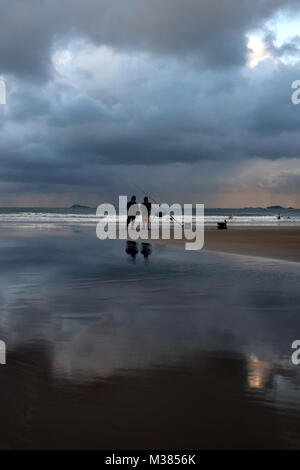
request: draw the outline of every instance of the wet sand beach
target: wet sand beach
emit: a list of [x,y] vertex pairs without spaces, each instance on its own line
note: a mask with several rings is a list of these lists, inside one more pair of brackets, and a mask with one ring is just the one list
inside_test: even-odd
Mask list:
[[[127,240],[99,241],[94,230],[77,227],[29,227],[1,230],[0,245],[1,267],[0,277],[1,297],[0,338],[7,344],[7,364],[0,366],[0,409],[1,419],[0,440],[2,449],[229,449],[300,448],[300,369],[291,363],[292,345],[300,330],[299,309],[300,301],[299,292],[300,272],[296,263],[203,250],[196,252],[185,251],[182,246],[137,243],[134,252],[129,249]],[[229,231],[215,236],[231,236]]]
[[[203,249],[221,252],[279,259],[290,261],[300,261],[300,227],[257,227],[245,226],[247,227],[238,226],[230,227],[226,230],[220,230],[210,227],[205,229],[204,245]],[[175,240],[173,232],[171,228],[171,240],[165,240],[161,238],[157,240],[150,237],[151,243],[161,243],[173,245],[184,245],[187,240]]]

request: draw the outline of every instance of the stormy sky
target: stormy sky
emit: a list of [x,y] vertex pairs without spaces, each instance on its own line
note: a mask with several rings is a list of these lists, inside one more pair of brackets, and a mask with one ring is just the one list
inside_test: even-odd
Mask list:
[[0,0],[0,75],[6,82],[7,105],[0,105],[0,206],[67,206],[74,203],[96,205],[104,201],[115,202],[120,194],[138,193],[135,183],[165,202],[199,202],[211,207],[234,207],[277,204],[300,207],[300,105],[292,105],[292,82],[300,79],[300,0],[109,0]]

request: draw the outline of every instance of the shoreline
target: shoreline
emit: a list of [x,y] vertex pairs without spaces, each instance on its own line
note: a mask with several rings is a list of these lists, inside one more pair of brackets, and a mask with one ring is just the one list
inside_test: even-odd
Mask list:
[[[254,226],[228,225],[228,230],[219,230],[215,227],[210,226],[206,226],[205,230],[203,251],[204,250],[250,256],[255,256],[293,262],[300,262],[300,226]],[[96,225],[92,224],[58,224],[54,223],[50,224],[46,223],[39,224],[39,230],[36,230],[37,224],[28,223],[22,224],[8,223],[10,224],[0,224],[0,229],[1,235],[6,234],[7,237],[12,232],[17,236],[24,236],[31,237],[45,233],[50,233],[54,230],[64,234],[67,228],[72,234],[74,230],[87,230],[95,233]],[[156,244],[172,245],[184,248],[185,243],[190,241],[184,238],[179,240],[174,239],[174,232],[171,226],[170,233],[170,239],[163,239],[161,235],[159,239],[147,238],[142,238],[136,241],[141,242]],[[126,240],[126,236],[120,239]],[[119,238],[117,229],[117,240]]]
[[[251,256],[255,256],[268,258],[296,262],[300,262],[300,227],[248,227],[237,226],[233,227],[229,227],[228,230],[218,230],[215,228],[205,228],[203,251],[204,250],[220,252]],[[136,240],[155,244],[175,245],[184,247],[187,239],[175,240],[171,228],[171,238],[167,240],[161,238],[157,240],[152,238]]]

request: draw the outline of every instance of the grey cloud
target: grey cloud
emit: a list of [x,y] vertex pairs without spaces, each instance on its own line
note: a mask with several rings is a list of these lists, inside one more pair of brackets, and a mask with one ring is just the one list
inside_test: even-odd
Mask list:
[[279,9],[291,7],[299,8],[298,2],[294,0],[285,1],[281,0],[251,0],[227,0],[223,2],[216,0],[137,0],[116,0],[112,1],[102,0],[49,0],[42,2],[34,0],[2,0],[0,22],[0,63],[3,72],[31,78],[33,80],[44,79],[51,74],[52,67],[50,57],[54,47],[76,37],[91,38],[95,43],[109,45],[118,49],[140,50],[163,54],[187,55],[194,54],[200,58],[207,64],[220,67],[244,64],[246,59],[247,49],[244,35],[247,30],[259,27],[263,21]]
[[276,44],[276,36],[274,32],[268,31],[265,35],[264,40],[270,53],[275,57],[284,57],[287,55],[295,58],[300,59],[300,36],[295,36],[284,42],[282,45],[278,46]]
[[[247,78],[241,73],[235,71],[225,77],[216,72],[201,76],[196,70],[190,77],[184,78],[184,66],[177,66],[162,80],[153,63],[152,68],[152,88],[150,94],[145,94],[143,87],[139,89],[137,82],[131,83],[125,80],[124,89],[118,91],[122,106],[106,106],[100,101],[83,94],[82,90],[71,89],[64,94],[58,94],[55,86],[51,89],[38,87],[28,93],[19,83],[19,92],[14,95],[9,113],[2,122],[3,135],[0,145],[3,169],[12,167],[12,174],[19,168],[27,167],[24,179],[30,178],[30,169],[40,171],[44,168],[71,168],[89,165],[118,165],[122,164],[159,165],[177,162],[191,163],[206,160],[222,161],[234,158],[242,159],[261,156],[265,158],[298,157],[300,140],[298,129],[300,125],[300,108],[291,104],[291,83],[297,77],[298,67],[282,66],[276,70],[268,71],[259,78],[259,72],[252,72],[252,78]],[[168,90],[164,85],[171,83],[172,87]],[[50,178],[48,171],[45,178]]]
[[10,114],[9,118],[17,122],[19,121],[23,123],[28,119],[37,118],[41,118],[42,116],[49,115],[50,111],[51,105],[49,98],[41,94],[37,94],[34,90],[29,90],[23,87],[22,92],[18,91],[15,92],[10,95],[10,100],[11,104],[10,109]]
[[[287,2],[278,1],[209,1],[150,0],[111,2],[88,0],[84,3],[74,0],[66,13],[70,2],[58,1],[39,3],[33,0],[5,2],[6,20],[0,31],[0,60],[3,71],[11,72],[7,107],[0,109],[0,148],[2,193],[9,186],[9,191],[45,193],[53,191],[60,195],[74,190],[84,198],[87,194],[94,201],[97,195],[125,191],[132,178],[148,182],[158,191],[166,180],[168,187],[161,191],[164,198],[179,191],[190,196],[218,190],[218,185],[242,161],[249,162],[257,157],[267,160],[299,157],[300,139],[300,106],[291,105],[291,83],[300,77],[299,65],[274,65],[271,60],[261,63],[254,69],[227,66],[243,64],[246,57],[245,31],[262,21]],[[76,63],[67,79],[51,68],[49,58],[54,46],[72,46],[71,38],[87,38],[85,44],[109,44],[122,59],[114,65],[116,74],[104,81],[100,73]],[[298,189],[299,177],[281,173],[280,190]],[[274,53],[277,57],[288,50],[295,51],[299,41],[295,39]],[[145,56],[140,57],[139,51],[149,51]],[[269,48],[275,42],[269,37]]]

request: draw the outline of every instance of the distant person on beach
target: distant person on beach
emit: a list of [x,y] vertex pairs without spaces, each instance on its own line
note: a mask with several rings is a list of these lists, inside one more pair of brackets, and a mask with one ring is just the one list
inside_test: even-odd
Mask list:
[[143,228],[145,228],[146,223],[148,228],[149,228],[150,224],[151,206],[151,202],[149,202],[148,197],[144,197],[144,201],[143,204],[146,208],[147,210],[147,214],[145,217],[143,214]]
[[130,201],[127,204],[127,227],[128,227],[130,223],[134,223],[136,216],[134,215],[129,215],[129,210],[132,205],[136,204],[136,196],[132,196]]

